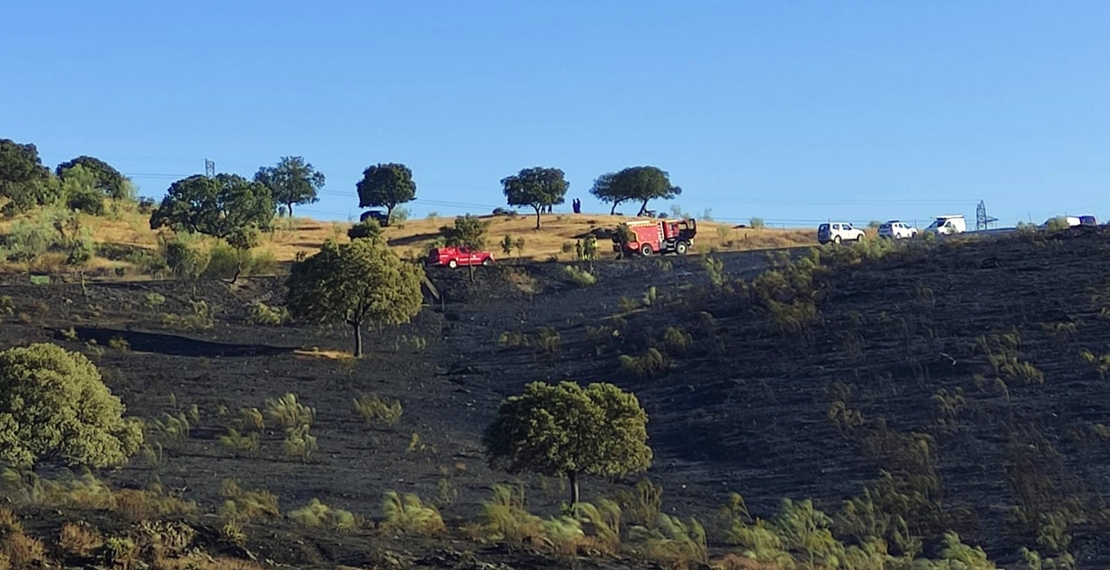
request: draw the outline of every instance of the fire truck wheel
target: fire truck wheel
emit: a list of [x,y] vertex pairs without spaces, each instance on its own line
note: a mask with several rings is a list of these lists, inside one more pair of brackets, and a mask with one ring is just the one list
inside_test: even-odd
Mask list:
[[649,244],[645,244],[640,248],[640,253],[644,256],[651,256],[653,252],[652,248]]
[[684,242],[679,242],[676,246],[676,253],[679,255],[684,255],[687,253],[688,245]]
[[457,261],[453,259],[448,262],[448,266],[451,270],[457,268]]

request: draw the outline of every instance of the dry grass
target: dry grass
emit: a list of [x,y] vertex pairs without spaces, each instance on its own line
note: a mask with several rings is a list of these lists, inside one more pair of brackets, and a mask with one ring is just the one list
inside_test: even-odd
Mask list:
[[[490,223],[487,236],[494,240],[505,235],[525,239],[527,244],[522,258],[538,260],[557,259],[568,262],[575,254],[563,252],[563,244],[581,239],[594,229],[610,229],[635,218],[587,214],[548,214],[543,216],[543,229],[536,231],[534,216],[481,216]],[[263,235],[255,254],[272,255],[277,262],[291,262],[300,254],[313,254],[328,238],[347,243],[351,222],[318,221],[306,218],[278,218],[273,233]],[[753,250],[815,244],[816,230],[799,230],[732,228],[730,224],[700,222],[696,245],[699,250]],[[123,211],[116,219],[79,215],[81,226],[90,229],[95,243],[153,250],[157,248],[160,234],[169,234],[169,230],[149,230],[149,216],[133,211]],[[410,220],[384,229],[384,237],[391,242],[403,244],[394,247],[401,256],[420,256],[440,235],[440,228],[451,223],[453,218],[441,217],[432,219]],[[32,269],[50,272],[65,272],[64,258],[48,252],[32,263]],[[130,266],[128,262],[94,257],[85,267],[86,272],[111,273],[112,269]],[[32,213],[0,222],[0,233],[7,232],[16,222],[34,219],[36,214]],[[0,272],[25,272],[28,268],[26,263],[0,263]],[[202,236],[196,243],[201,249],[209,249],[217,240]],[[610,243],[600,239],[599,244],[602,255],[611,255]]]
[[38,540],[27,536],[21,533],[14,533],[6,539],[3,550],[9,556],[10,567],[14,570],[27,570],[44,566],[46,561],[45,546]]
[[75,523],[67,522],[61,528],[58,546],[69,555],[81,558],[88,558],[99,548],[103,545],[104,540],[102,535],[94,528],[82,523]]

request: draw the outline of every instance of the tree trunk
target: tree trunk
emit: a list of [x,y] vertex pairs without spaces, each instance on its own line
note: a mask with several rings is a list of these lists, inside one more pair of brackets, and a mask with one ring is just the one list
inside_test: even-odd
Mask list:
[[644,216],[647,210],[647,208],[648,200],[645,199],[642,204],[642,205],[638,214],[638,216]]
[[576,471],[571,471],[567,473],[570,482],[571,502],[571,506],[576,508],[580,500],[580,493],[578,479],[578,475]]
[[541,216],[542,206],[534,206],[536,213],[536,225],[535,229],[537,230],[541,229]]
[[287,215],[291,220],[293,217],[293,202],[292,204],[291,202],[286,204],[287,208]]
[[611,209],[610,216],[615,215],[615,211],[619,204],[619,202],[618,201],[614,201]]
[[363,354],[363,343],[362,332],[360,324],[356,322],[350,322],[354,329],[355,344],[354,353],[354,358],[362,358]]
[[381,225],[384,227],[389,226],[392,220],[392,213],[397,204],[387,204],[386,220],[384,224]]

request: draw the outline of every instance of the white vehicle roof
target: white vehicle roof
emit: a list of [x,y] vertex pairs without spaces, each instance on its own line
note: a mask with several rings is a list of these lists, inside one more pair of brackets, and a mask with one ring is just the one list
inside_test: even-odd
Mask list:
[[957,215],[948,215],[936,216],[936,219],[945,219],[958,218],[962,218],[965,216],[961,214]]

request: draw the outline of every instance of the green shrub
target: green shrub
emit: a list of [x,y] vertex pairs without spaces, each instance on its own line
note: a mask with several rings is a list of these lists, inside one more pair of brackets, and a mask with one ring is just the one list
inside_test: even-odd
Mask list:
[[244,523],[262,519],[272,519],[280,516],[278,497],[266,490],[245,490],[235,480],[227,479],[222,482],[221,493],[225,501],[220,513],[223,520],[233,520]]
[[303,425],[295,428],[290,428],[286,430],[286,436],[283,442],[283,451],[286,456],[296,458],[302,461],[308,461],[311,457],[318,449],[317,438],[309,433],[309,425]]
[[383,501],[383,508],[384,520],[381,526],[383,530],[402,534],[421,535],[427,536],[441,533],[446,529],[441,515],[434,506],[424,504],[416,494],[406,494],[402,497],[396,491],[390,490],[385,493]]
[[554,354],[558,352],[561,344],[561,337],[558,331],[552,327],[543,327],[537,331],[535,339],[535,344],[538,349],[549,354]]
[[311,426],[315,418],[315,409],[299,403],[296,394],[288,393],[277,399],[269,398],[264,402],[265,415],[278,427],[285,430]]
[[643,553],[651,559],[663,561],[678,565],[688,565],[692,562],[703,564],[708,563],[708,551],[705,531],[702,525],[692,517],[687,524],[679,518],[660,513],[655,528],[647,528],[640,526],[633,527],[630,532],[632,540],[643,543]]
[[351,532],[358,529],[359,523],[355,516],[349,511],[334,508],[322,503],[314,497],[305,507],[291,511],[287,514],[288,518],[299,524],[308,528],[325,528],[341,532]]
[[259,301],[255,301],[249,306],[248,310],[247,323],[254,325],[280,326],[289,320],[290,316],[287,307],[271,307]]
[[190,302],[190,310],[180,315],[169,313],[163,314],[162,319],[164,324],[171,327],[184,329],[190,331],[199,331],[212,329],[215,325],[213,309],[203,300],[194,300]]
[[756,217],[752,217],[749,221],[750,227],[754,229],[765,229],[765,223],[763,219]]
[[351,240],[360,239],[380,239],[382,235],[382,229],[380,225],[376,220],[368,219],[364,221],[353,225],[348,231],[348,235]]
[[209,251],[208,263],[202,274],[204,277],[220,279],[231,279],[243,271],[244,262],[249,256],[249,252],[242,252],[223,242],[219,241],[213,244]]
[[665,357],[656,348],[650,348],[642,354],[637,356],[621,355],[619,358],[621,369],[625,372],[637,378],[644,379],[652,378],[665,373],[669,366]]
[[15,305],[14,301],[10,295],[4,295],[0,297],[0,314],[9,315],[13,315],[15,311]]
[[361,395],[353,400],[353,405],[357,414],[368,423],[377,423],[392,427],[398,423],[402,417],[403,409],[399,400],[384,399],[375,394]]
[[105,565],[109,567],[129,568],[137,559],[139,551],[136,545],[132,539],[125,537],[111,537],[106,540],[101,549],[101,554]]
[[504,485],[494,485],[491,499],[482,503],[481,514],[484,530],[491,539],[517,544],[532,542],[545,535],[542,518],[529,513],[526,508],[523,488],[514,489]]
[[561,248],[561,252],[565,254],[574,251],[575,247],[573,242],[566,241],[562,243]]
[[597,281],[596,276],[588,271],[569,265],[568,265],[563,268],[564,275],[565,274],[571,282],[580,287],[589,287],[595,285]]
[[0,352],[0,460],[19,466],[30,466],[47,457],[59,457],[68,463],[101,467],[121,464],[138,451],[143,439],[139,420],[122,418],[124,407],[104,384],[96,367],[83,355],[65,350],[53,344],[34,344]]
[[693,343],[693,336],[681,326],[677,327],[669,326],[664,331],[663,341],[668,353],[680,354],[686,352]]
[[130,351],[130,345],[128,341],[121,337],[117,335],[110,338],[108,344],[109,348],[123,352]]
[[259,448],[259,435],[257,432],[241,433],[237,430],[233,428],[229,428],[227,434],[219,437],[219,443],[223,446],[233,451],[248,453],[257,451]]
[[179,238],[161,243],[159,253],[165,264],[174,276],[190,279],[195,279],[204,273],[209,262],[208,256],[195,247],[188,244]]

